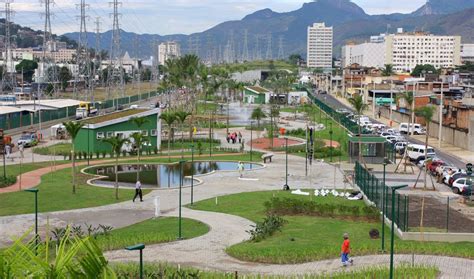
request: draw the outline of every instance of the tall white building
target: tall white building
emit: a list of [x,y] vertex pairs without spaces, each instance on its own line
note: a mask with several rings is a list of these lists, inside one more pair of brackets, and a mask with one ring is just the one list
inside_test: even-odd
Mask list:
[[171,58],[179,57],[181,56],[181,52],[179,43],[172,41],[167,41],[169,42],[164,42],[158,45],[158,62],[160,65],[164,65],[165,61]]
[[411,72],[418,64],[430,64],[437,68],[450,68],[461,64],[461,36],[437,36],[421,32],[407,33],[403,33],[403,29],[399,29],[398,33],[394,34],[375,36],[371,37],[371,41],[357,45],[353,44],[345,45],[342,50],[343,64],[346,67],[354,63],[362,65],[360,66],[381,68],[386,64],[392,64],[394,72]]
[[474,44],[462,44],[461,47],[461,62],[469,62],[474,63]]
[[314,23],[313,26],[309,26],[307,33],[307,66],[313,68],[332,68],[333,48],[333,27],[326,27],[324,23]]

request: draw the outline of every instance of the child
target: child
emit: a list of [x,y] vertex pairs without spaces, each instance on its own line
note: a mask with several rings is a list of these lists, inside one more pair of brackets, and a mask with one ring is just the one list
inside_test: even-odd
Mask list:
[[343,237],[344,239],[341,249],[341,259],[343,266],[347,266],[349,263],[352,264],[353,264],[353,260],[351,259],[349,259],[350,249],[350,244],[349,237],[348,233],[344,233]]
[[241,162],[239,162],[238,165],[238,171],[241,179],[243,176],[244,168],[244,164]]

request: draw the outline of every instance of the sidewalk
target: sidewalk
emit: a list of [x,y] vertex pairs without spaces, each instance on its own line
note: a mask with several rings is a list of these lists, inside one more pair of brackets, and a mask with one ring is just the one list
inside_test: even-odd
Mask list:
[[[474,161],[474,152],[466,150],[443,141],[440,149],[441,149],[450,155],[458,158],[466,163]],[[373,108],[371,105],[363,114],[367,116],[379,122],[380,122],[390,128],[390,119],[384,117],[378,118],[373,118]],[[438,148],[438,139],[433,137],[429,137],[428,142],[429,145]],[[334,97],[346,106],[350,108],[351,106],[348,101],[348,100],[342,97]],[[415,135],[411,137],[422,142],[425,142],[425,135]],[[399,123],[392,121],[392,127],[397,128]]]

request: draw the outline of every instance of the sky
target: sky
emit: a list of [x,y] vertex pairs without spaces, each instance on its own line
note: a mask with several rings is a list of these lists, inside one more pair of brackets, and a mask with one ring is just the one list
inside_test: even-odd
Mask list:
[[[121,28],[130,32],[166,35],[171,34],[188,34],[196,32],[201,32],[224,21],[241,19],[246,15],[265,8],[269,8],[277,12],[286,12],[300,8],[303,3],[311,0],[294,0],[135,0],[121,0],[122,4],[118,7],[121,14],[119,19]],[[79,18],[80,12],[77,5],[81,0],[56,0],[50,9],[53,14],[51,18],[52,32],[58,34],[69,32],[79,31]],[[11,7],[14,12],[13,22],[28,26],[34,29],[44,30],[44,4],[39,0],[14,0]],[[414,11],[426,2],[426,0],[351,0],[360,6],[369,14],[379,14],[399,12],[406,13]],[[95,20],[100,17],[102,32],[112,28],[112,19],[110,14],[113,10],[108,0],[85,0],[88,5],[86,12],[88,16],[86,24],[88,31],[96,31]]]

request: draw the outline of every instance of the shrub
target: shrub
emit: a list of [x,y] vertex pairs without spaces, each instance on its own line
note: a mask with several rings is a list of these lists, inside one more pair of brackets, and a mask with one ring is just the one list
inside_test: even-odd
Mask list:
[[6,177],[2,176],[0,176],[0,188],[4,188],[12,185],[16,183],[17,179],[15,176],[7,175]]
[[95,152],[96,158],[97,159],[101,158],[100,157],[100,152],[98,151]]
[[255,228],[254,229],[247,231],[251,236],[251,241],[259,242],[260,241],[272,235],[277,231],[281,231],[282,226],[286,223],[288,222],[279,216],[274,214],[271,214],[266,216],[264,220],[261,222],[257,222],[255,226],[251,226]]

